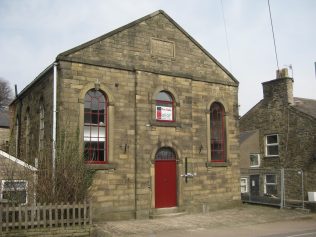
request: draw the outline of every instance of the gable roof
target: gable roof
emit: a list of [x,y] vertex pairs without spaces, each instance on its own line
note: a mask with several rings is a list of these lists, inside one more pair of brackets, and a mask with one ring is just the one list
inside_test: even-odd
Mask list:
[[152,13],[141,18],[121,27],[114,30],[99,37],[66,51],[62,53],[57,56],[56,60],[59,60],[66,59],[67,56],[92,45],[101,41],[118,33],[134,26],[151,18],[160,14],[161,14],[166,18],[178,29],[187,37],[203,52],[219,67],[238,85],[239,83],[237,79],[220,63],[205,49],[191,36],[178,24],[168,15],[162,10],[158,10],[158,11]]
[[37,168],[34,167],[15,157],[1,150],[0,151],[0,159],[7,159],[15,163],[32,171],[37,171]]
[[293,107],[302,112],[315,118],[316,118],[316,100],[303,98],[294,97],[294,103]]

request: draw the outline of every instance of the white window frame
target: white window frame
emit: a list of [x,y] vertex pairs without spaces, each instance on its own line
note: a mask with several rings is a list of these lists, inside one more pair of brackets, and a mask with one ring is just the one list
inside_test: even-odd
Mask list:
[[[279,135],[277,134],[268,134],[270,135],[266,135],[265,138],[265,156],[268,157],[277,157],[279,156]],[[268,154],[268,147],[270,147],[271,146],[277,146],[278,148],[278,154],[276,155],[274,155]],[[269,139],[267,138],[271,136],[277,136],[277,143],[270,143],[268,144],[267,140]]]
[[[13,191],[11,192],[18,191],[24,191],[24,189],[26,193],[25,203],[21,203],[19,204],[26,205],[28,202],[28,181],[26,180],[2,180],[1,182],[1,186],[0,199],[3,200],[3,192],[6,191]],[[16,188],[11,190],[7,189],[4,188],[4,186],[6,182],[24,182],[25,184],[25,189],[24,188]]]
[[[241,193],[248,193],[248,178],[244,177],[241,177],[240,180],[240,189]],[[242,187],[245,187],[245,191],[243,191]],[[242,183],[243,179],[245,181],[244,184]]]
[[[272,185],[276,187],[277,190],[277,175],[275,174],[265,174],[264,178],[265,176],[264,183],[264,194],[270,194],[268,193],[267,192],[267,185],[273,186]],[[275,183],[267,183],[267,177],[268,175],[272,175],[275,176]]]
[[[250,153],[249,156],[250,167],[253,168],[260,167],[260,161],[261,163],[260,158],[260,154],[256,153]],[[252,156],[256,156],[258,160],[258,164],[256,165],[251,165],[251,161],[250,157]]]

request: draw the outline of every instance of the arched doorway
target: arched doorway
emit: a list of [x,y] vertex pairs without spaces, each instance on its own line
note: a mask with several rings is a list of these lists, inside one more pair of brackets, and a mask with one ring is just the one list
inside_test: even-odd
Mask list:
[[172,207],[177,206],[177,177],[176,158],[176,154],[171,148],[167,147],[163,147],[158,150],[155,156],[155,208],[161,208]]

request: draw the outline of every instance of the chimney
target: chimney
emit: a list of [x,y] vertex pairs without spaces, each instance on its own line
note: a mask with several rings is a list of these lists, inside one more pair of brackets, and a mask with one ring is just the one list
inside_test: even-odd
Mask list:
[[288,76],[288,68],[284,68],[276,71],[276,79],[262,83],[263,87],[264,100],[267,102],[273,102],[280,103],[285,105],[292,104],[294,103],[293,94],[293,79]]
[[289,77],[288,74],[288,69],[286,68],[282,68],[284,69],[278,70],[276,72],[276,77],[277,79],[282,78],[288,78]]

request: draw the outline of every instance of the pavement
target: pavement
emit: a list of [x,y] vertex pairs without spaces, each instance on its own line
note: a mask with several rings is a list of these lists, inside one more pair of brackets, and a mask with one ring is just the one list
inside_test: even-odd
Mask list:
[[227,209],[209,212],[204,214],[187,214],[175,217],[167,217],[159,219],[134,220],[122,221],[114,221],[94,224],[94,227],[91,236],[96,237],[104,237],[143,236],[154,237],[157,233],[175,231],[188,231],[188,232],[201,229],[230,228],[249,226],[257,224],[268,223],[282,221],[291,221],[301,219],[316,219],[316,213],[309,213],[308,211],[299,209],[282,209],[271,207],[256,205],[244,204],[232,209]]

